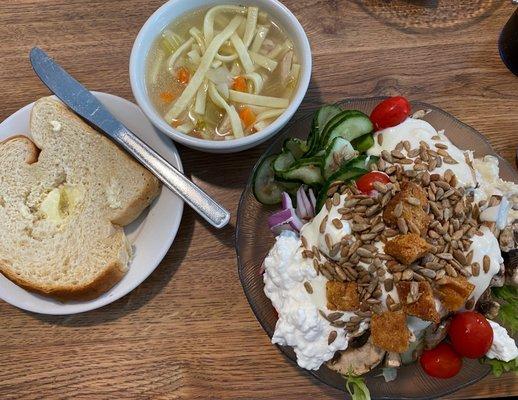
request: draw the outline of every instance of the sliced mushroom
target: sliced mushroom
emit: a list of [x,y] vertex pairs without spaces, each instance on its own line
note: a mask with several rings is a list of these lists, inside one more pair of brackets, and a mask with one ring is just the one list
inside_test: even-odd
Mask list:
[[357,337],[353,337],[349,342],[348,347],[350,349],[356,349],[361,347],[365,345],[368,340],[370,336],[370,330],[366,330],[362,335]]
[[281,83],[285,88],[289,83],[290,79],[290,75],[292,67],[293,59],[294,54],[293,51],[288,51],[284,56],[281,62],[280,67],[280,71]]
[[385,351],[373,345],[369,339],[361,348],[350,348],[344,351],[337,353],[340,355],[335,357],[330,361],[326,365],[331,369],[343,375],[353,374],[358,376],[366,373],[381,363],[385,354]]
[[447,319],[438,324],[433,324],[426,328],[424,336],[424,349],[430,349],[435,348],[438,344],[444,340],[447,334],[450,323],[450,319]]
[[500,269],[498,273],[492,277],[490,284],[491,287],[502,287],[505,283],[505,267],[503,263],[500,265]]
[[385,358],[384,365],[384,366],[390,368],[396,368],[400,367],[402,362],[401,357],[399,353],[392,352],[388,352]]
[[492,293],[489,287],[480,297],[477,303],[476,308],[479,312],[483,314],[486,318],[490,319],[494,319],[498,314],[500,308],[500,304],[492,298]]
[[518,286],[518,249],[517,249],[507,252],[509,253],[503,253],[505,269],[505,280],[507,284],[514,286]]

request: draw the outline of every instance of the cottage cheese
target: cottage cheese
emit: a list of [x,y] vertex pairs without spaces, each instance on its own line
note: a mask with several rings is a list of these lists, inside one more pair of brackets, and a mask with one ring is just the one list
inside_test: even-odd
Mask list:
[[518,349],[516,345],[514,340],[510,337],[506,329],[494,321],[488,320],[493,330],[493,341],[492,345],[490,349],[486,355],[486,357],[493,359],[498,359],[507,362],[512,360],[518,357]]
[[[311,264],[302,257],[300,239],[291,232],[284,232],[278,236],[275,244],[266,258],[264,263],[265,269],[264,279],[265,285],[265,292],[272,302],[279,315],[272,341],[273,343],[292,346],[297,356],[298,365],[303,368],[312,370],[317,369],[326,361],[332,358],[336,351],[347,349],[348,341],[343,330],[337,330],[338,335],[332,344],[328,344],[328,338],[331,331],[335,329],[319,313],[319,308],[328,311],[322,303],[325,302],[325,278],[318,276]],[[304,281],[309,281],[317,291],[310,295],[304,288]]]

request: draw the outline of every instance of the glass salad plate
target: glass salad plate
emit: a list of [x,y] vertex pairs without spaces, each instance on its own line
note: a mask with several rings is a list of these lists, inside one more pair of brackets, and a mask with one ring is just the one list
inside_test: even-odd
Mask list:
[[[257,167],[264,158],[280,152],[283,141],[288,137],[298,137],[306,140],[314,113],[310,113],[305,116],[290,123],[257,162],[251,174],[239,204],[236,237],[236,246],[239,276],[246,296],[255,315],[270,338],[273,335],[277,319],[277,315],[270,301],[263,292],[264,283],[260,270],[264,258],[274,243],[274,238],[267,225],[267,216],[281,206],[264,206],[255,199],[252,192],[252,177]],[[442,396],[474,383],[486,376],[490,370],[489,366],[481,364],[478,360],[463,359],[463,367],[455,377],[448,379],[436,379],[426,375],[420,366],[416,363],[399,368],[396,381],[386,382],[381,375],[381,368],[376,368],[365,376],[367,386],[370,390],[372,398],[383,399],[395,398],[408,399],[430,399]],[[518,182],[518,174],[510,163],[498,156],[484,136],[469,126],[461,122],[449,114],[434,106],[420,102],[412,102],[412,111],[431,109],[433,111],[422,118],[434,126],[437,130],[444,129],[446,135],[459,148],[473,150],[476,157],[491,155],[498,157],[500,164],[500,177],[506,180]],[[321,381],[335,388],[345,391],[345,378],[324,366],[316,371],[306,371]],[[383,98],[376,98],[347,100],[337,103],[345,109],[356,109],[368,114]],[[279,346],[283,353],[296,363],[296,356],[291,347]]]

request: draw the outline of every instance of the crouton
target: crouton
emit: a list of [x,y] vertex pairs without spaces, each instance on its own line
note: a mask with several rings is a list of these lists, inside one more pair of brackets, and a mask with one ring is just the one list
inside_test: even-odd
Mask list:
[[359,309],[360,305],[359,297],[357,287],[359,286],[354,282],[348,282],[328,281],[326,284],[326,289],[327,307],[329,310],[350,311],[354,311]]
[[[416,226],[422,235],[426,234],[430,220],[430,216],[422,209],[428,205],[428,202],[426,194],[422,188],[413,182],[403,182],[402,187],[400,192],[396,193],[394,197],[388,203],[383,212],[383,218],[386,224],[395,227],[397,226],[398,217],[395,211],[400,202],[402,209],[400,217],[404,219],[407,223],[410,222]],[[416,199],[420,202],[420,205],[411,204],[407,201],[410,197]]]
[[400,262],[406,265],[410,265],[430,251],[431,247],[427,242],[418,235],[413,233],[403,235],[399,235],[385,244],[384,250],[386,254],[390,255]]
[[456,311],[463,307],[473,291],[475,286],[469,282],[464,276],[452,277],[446,276],[438,281],[437,282],[436,291],[438,292],[441,302],[448,311]]
[[[431,321],[438,323],[440,322],[440,316],[436,309],[432,288],[428,282],[415,282],[401,281],[396,284],[396,286],[400,302],[403,306],[403,310],[406,314],[418,317],[424,320]],[[418,289],[413,294],[411,289],[412,285]]]
[[382,349],[387,351],[400,353],[404,352],[408,349],[410,337],[410,332],[406,324],[406,316],[404,312],[400,310],[401,311],[384,311],[381,315],[373,314],[371,321],[371,333],[372,343]]

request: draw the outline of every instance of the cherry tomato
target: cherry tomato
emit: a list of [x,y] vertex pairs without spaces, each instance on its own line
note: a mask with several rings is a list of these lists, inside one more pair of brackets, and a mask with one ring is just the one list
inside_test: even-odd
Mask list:
[[374,189],[374,182],[380,182],[386,184],[390,182],[390,179],[388,175],[382,172],[378,171],[372,171],[360,177],[356,182],[356,184],[359,190],[366,194],[370,194]]
[[460,370],[462,366],[462,359],[453,349],[448,343],[441,343],[433,349],[424,351],[420,358],[420,363],[424,371],[430,376],[438,378],[450,378],[456,375]]
[[449,336],[452,344],[457,353],[465,357],[474,359],[479,358],[485,355],[491,347],[493,340],[493,329],[484,316],[477,312],[470,311],[458,313],[452,318],[449,330]]
[[407,99],[401,96],[394,97],[391,97],[383,101],[375,107],[370,116],[370,119],[377,130],[379,130],[395,126],[403,122],[410,114],[411,107]]

